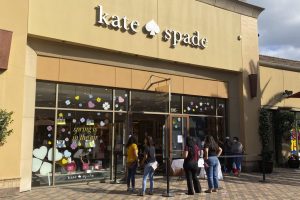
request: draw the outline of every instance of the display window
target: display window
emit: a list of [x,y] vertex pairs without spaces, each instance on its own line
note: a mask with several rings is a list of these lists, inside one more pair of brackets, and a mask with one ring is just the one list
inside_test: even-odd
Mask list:
[[56,157],[55,180],[56,184],[65,182],[85,180],[87,178],[93,179],[94,178],[102,178],[109,177],[111,152],[112,120],[112,113],[104,112],[78,111],[58,110],[57,121],[60,119],[65,123],[57,123],[56,150],[57,159]]
[[52,159],[53,155],[52,153],[55,130],[55,110],[40,109],[36,109],[35,114],[34,138],[33,144],[32,163],[32,186],[36,186],[51,185],[51,181],[53,165]]
[[169,94],[167,93],[159,92],[155,92],[135,91],[131,91],[131,109],[132,111],[149,112],[155,112],[168,113],[169,109]]
[[43,82],[37,82],[36,85],[36,107],[55,107],[56,105],[56,85],[55,83]]
[[63,84],[59,84],[58,95],[58,107],[63,108],[87,109],[100,110],[113,110],[112,103],[112,89],[83,86]]
[[215,98],[202,97],[190,96],[183,96],[183,113],[189,114],[193,114],[212,115],[216,115],[216,102]]
[[172,94],[171,97],[171,106],[170,110],[171,108],[170,112],[173,113],[178,113],[178,114],[182,113],[182,96],[177,94]]

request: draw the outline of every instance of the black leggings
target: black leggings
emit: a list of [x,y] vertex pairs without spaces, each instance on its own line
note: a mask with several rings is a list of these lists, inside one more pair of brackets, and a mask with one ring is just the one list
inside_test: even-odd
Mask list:
[[188,194],[194,194],[194,192],[199,193],[201,192],[201,186],[199,180],[197,176],[198,167],[198,163],[196,162],[187,162],[184,164],[184,168],[187,182],[188,192]]

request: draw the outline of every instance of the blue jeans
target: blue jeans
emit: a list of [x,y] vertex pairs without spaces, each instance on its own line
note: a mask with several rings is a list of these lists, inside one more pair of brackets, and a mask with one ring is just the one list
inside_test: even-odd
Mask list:
[[137,167],[137,163],[135,164],[131,167],[128,167],[127,183],[127,187],[130,188],[130,180],[131,182],[133,190],[135,187],[135,176]]
[[149,164],[149,163],[145,165],[143,178],[142,189],[142,193],[144,194],[146,190],[146,184],[147,178],[149,175],[150,184],[150,188],[149,192],[152,193],[153,191],[153,187],[154,183],[153,178],[154,174],[154,170]]
[[209,166],[206,172],[207,174],[208,185],[209,189],[217,189],[219,187],[218,180],[218,158],[215,156],[210,156],[212,157],[208,157],[208,164]]
[[242,154],[235,153],[237,154],[234,154],[240,156],[238,157],[234,157],[233,160],[234,164],[235,162],[236,168],[239,172],[240,171],[241,171],[242,156]]

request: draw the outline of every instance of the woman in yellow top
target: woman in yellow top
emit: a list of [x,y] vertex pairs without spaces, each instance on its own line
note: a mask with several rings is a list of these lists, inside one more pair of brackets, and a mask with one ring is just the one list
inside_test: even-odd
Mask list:
[[[134,192],[135,190],[135,177],[136,171],[138,164],[138,152],[137,141],[135,136],[131,136],[128,140],[126,147],[127,147],[127,169],[128,173],[127,178],[127,191],[131,191]],[[130,188],[130,182],[131,180],[131,184],[132,188]]]

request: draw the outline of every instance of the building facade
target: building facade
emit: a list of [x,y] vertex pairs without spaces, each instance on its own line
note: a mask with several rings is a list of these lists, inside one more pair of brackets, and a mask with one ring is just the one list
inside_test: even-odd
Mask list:
[[[268,93],[262,93],[271,71],[279,77],[286,73],[290,76],[299,76],[298,72],[287,72],[266,66],[258,67],[259,56],[258,43],[257,18],[263,9],[243,2],[230,0],[222,1],[193,0],[183,1],[145,1],[132,0],[122,3],[116,0],[90,1],[79,0],[49,1],[26,0],[21,3],[11,0],[1,7],[0,29],[12,33],[7,69],[0,70],[0,108],[14,112],[13,134],[9,136],[5,145],[0,147],[0,156],[3,161],[0,165],[0,181],[2,190],[14,188],[19,191],[25,191],[37,186],[60,184],[102,178],[112,179],[115,171],[122,173],[124,169],[125,149],[124,145],[130,135],[137,135],[140,144],[145,136],[150,135],[154,138],[161,162],[167,151],[173,159],[179,158],[184,145],[184,139],[188,134],[202,140],[205,135],[210,134],[221,140],[228,136],[238,136],[244,145],[247,153],[251,156],[245,158],[245,169],[252,169],[259,158],[260,148],[258,133],[258,110],[273,93],[291,86],[295,82],[283,82],[278,89],[267,89]],[[284,101],[294,105],[294,109],[299,109],[299,101],[294,99]],[[79,160],[80,154],[86,154],[86,164],[80,164]],[[254,81],[250,83],[248,77],[254,77]],[[279,83],[275,81],[268,85]]]

